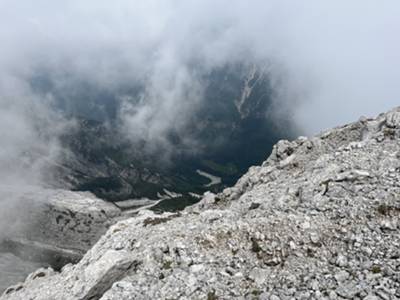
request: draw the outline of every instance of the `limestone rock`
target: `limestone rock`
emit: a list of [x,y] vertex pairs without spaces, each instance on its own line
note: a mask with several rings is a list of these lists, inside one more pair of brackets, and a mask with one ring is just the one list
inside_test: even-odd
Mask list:
[[99,199],[90,193],[73,192],[62,190],[40,189],[36,188],[21,195],[18,204],[24,212],[25,216],[23,221],[24,225],[0,243],[2,249],[18,252],[20,256],[28,256],[37,260],[45,260],[52,264],[62,266],[67,260],[78,261],[88,249],[89,250],[116,220],[121,214],[120,210],[112,204]]
[[49,272],[38,278],[31,276],[16,288],[11,288],[0,299],[64,300],[85,299],[117,300],[144,299],[399,299],[400,231],[398,219],[400,215],[400,109],[395,109],[374,119],[364,118],[357,122],[330,130],[312,138],[300,138],[292,142],[284,141],[278,143],[269,159],[260,166],[251,168],[234,186],[217,195],[208,193],[200,203],[179,213],[158,215],[146,210],[139,212],[136,217],[121,221],[111,227],[77,265],[67,265],[60,273]]

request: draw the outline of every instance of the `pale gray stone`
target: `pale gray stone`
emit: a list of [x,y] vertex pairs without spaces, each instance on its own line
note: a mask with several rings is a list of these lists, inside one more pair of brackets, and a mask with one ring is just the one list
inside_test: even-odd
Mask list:
[[[253,167],[232,187],[217,195],[207,192],[202,201],[178,214],[165,213],[159,216],[147,210],[139,211],[136,217],[120,221],[111,227],[77,264],[67,266],[59,273],[49,270],[37,277],[32,275],[23,283],[6,291],[1,300],[29,299],[36,300],[69,300],[86,299],[117,300],[147,299],[362,299],[373,300],[379,298],[395,299],[399,296],[398,255],[400,236],[398,221],[400,214],[399,198],[400,190],[400,161],[398,154],[400,150],[400,109],[395,109],[374,119],[363,119],[358,122],[333,129],[309,139],[300,138],[292,142],[282,141],[275,146],[270,157],[261,166]],[[249,209],[252,203],[258,203],[257,208]]]

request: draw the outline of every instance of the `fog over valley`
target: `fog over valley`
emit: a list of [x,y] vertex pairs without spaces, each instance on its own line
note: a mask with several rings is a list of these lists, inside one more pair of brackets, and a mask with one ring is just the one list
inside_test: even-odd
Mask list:
[[[29,228],[38,206],[37,197],[51,199],[54,191],[92,192],[96,197],[113,203],[104,204],[131,214],[144,205],[158,212],[179,210],[198,201],[206,191],[219,192],[235,183],[251,166],[261,164],[271,152],[273,145],[279,140],[313,135],[325,129],[357,120],[361,114],[370,117],[399,105],[400,95],[400,2],[393,0],[316,1],[310,0],[299,2],[283,0],[164,0],[119,0],[112,3],[105,0],[68,1],[40,0],[0,0],[0,230],[0,279],[2,269],[9,267],[10,253],[2,260],[2,254],[14,248],[1,242],[14,239]],[[8,280],[15,280],[15,273],[27,273],[16,257],[15,269]]]

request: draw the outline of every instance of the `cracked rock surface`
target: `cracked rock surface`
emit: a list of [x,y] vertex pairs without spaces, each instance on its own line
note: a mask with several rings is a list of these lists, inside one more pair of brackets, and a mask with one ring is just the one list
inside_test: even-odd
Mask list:
[[217,195],[209,193],[196,205],[178,214],[156,215],[149,211],[142,211],[135,217],[114,224],[77,265],[67,265],[59,274],[47,268],[30,275],[26,281],[8,289],[0,299],[120,300],[137,299],[320,299],[400,299],[400,107],[373,119],[362,118],[357,122],[330,130],[312,138],[301,137],[294,141],[281,141],[275,146],[271,155],[261,166],[253,167],[232,187]]

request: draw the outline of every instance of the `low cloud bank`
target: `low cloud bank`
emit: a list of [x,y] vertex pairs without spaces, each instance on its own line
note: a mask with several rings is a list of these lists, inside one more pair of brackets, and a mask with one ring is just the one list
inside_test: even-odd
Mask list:
[[[56,160],[59,151],[58,137],[68,123],[66,116],[86,110],[86,112],[107,110],[114,102],[119,104],[115,115],[127,136],[148,141],[152,145],[165,144],[168,133],[173,130],[185,138],[186,125],[204,97],[204,79],[213,69],[242,62],[266,65],[275,90],[274,107],[280,114],[290,115],[301,132],[308,134],[357,118],[360,114],[371,115],[397,105],[400,98],[400,42],[398,38],[400,26],[400,5],[398,1],[381,2],[369,0],[323,2],[314,0],[300,2],[267,0],[241,1],[196,1],[192,0],[144,1],[121,0],[113,3],[103,0],[78,1],[22,0],[3,0],[0,4],[0,15],[3,25],[0,29],[0,173],[6,184],[46,184],[43,178],[48,160]],[[87,90],[94,90],[100,97],[95,97]],[[60,111],[68,112],[61,118]]]

